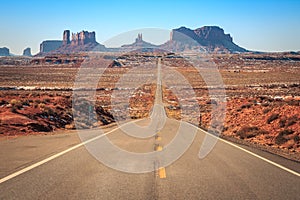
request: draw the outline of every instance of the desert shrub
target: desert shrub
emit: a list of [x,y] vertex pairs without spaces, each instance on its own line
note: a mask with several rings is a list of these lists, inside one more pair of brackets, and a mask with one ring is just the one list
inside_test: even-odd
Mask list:
[[12,106],[13,107],[16,109],[21,109],[23,105],[22,104],[19,100],[13,99],[10,101],[10,103]]
[[300,138],[297,134],[294,138],[295,143],[296,142],[299,142],[300,140]]
[[262,101],[264,100],[268,98],[265,96],[260,96],[257,98],[261,101]]
[[35,103],[40,104],[41,102],[41,100],[37,99],[36,98]]
[[40,103],[39,102],[38,107],[42,109],[45,108],[45,104],[44,103]]
[[291,100],[286,101],[287,104],[291,106],[299,106],[300,105],[300,101],[298,100],[291,99]]
[[49,126],[45,125],[36,123],[32,123],[30,124],[29,125],[29,126],[33,131],[38,132],[49,132],[53,130],[53,129],[52,127],[48,125]]
[[263,135],[268,134],[268,132],[255,126],[251,127],[252,126],[245,126],[240,129],[240,130],[236,132],[236,135],[240,137],[242,139],[255,137],[255,136],[263,134]]
[[261,105],[264,107],[266,107],[270,105],[270,103],[268,102],[263,102]]
[[273,109],[267,108],[263,110],[263,113],[266,114],[272,110]]
[[268,87],[266,88],[272,89],[277,87],[277,85],[275,84],[271,84],[266,86]]
[[295,115],[291,117],[288,119],[286,126],[288,126],[286,127],[293,125],[294,124],[299,120],[297,116]]
[[255,99],[251,99],[253,100],[249,100],[250,103],[257,104],[257,100]]
[[268,100],[270,103],[275,101],[275,99],[273,98],[268,98]]
[[281,100],[280,100],[276,102],[276,105],[280,107],[286,105],[284,104],[286,103]]
[[17,104],[17,100],[16,99],[12,99],[10,102],[11,105],[13,106]]
[[1,100],[0,102],[0,106],[8,104],[8,102],[4,100]]
[[209,99],[211,100],[206,101],[206,104],[210,105],[211,104],[217,105],[217,102],[213,99]]
[[223,130],[223,132],[228,130],[230,128],[226,126],[224,126],[222,132]]
[[50,103],[51,99],[49,98],[47,98],[43,100],[43,103],[48,104],[46,103]]
[[289,120],[286,126],[288,127],[296,123],[296,121],[294,120]]
[[268,125],[269,124],[273,121],[279,118],[279,114],[275,113],[273,113],[267,120]]
[[277,145],[281,145],[287,142],[289,140],[284,137],[285,136],[282,130],[275,138],[275,142]]
[[45,106],[44,108],[44,112],[47,113],[48,116],[52,116],[56,114],[54,110],[52,108]]
[[253,105],[251,104],[245,104],[240,107],[242,109],[249,108]]
[[280,119],[279,124],[280,129],[281,128],[285,127],[286,122],[286,118],[282,118],[284,119]]
[[264,135],[269,134],[269,132],[265,130],[261,129],[259,129],[258,133]]
[[12,106],[10,110],[11,110],[12,113],[17,113],[17,109],[16,106]]
[[295,83],[288,86],[291,88],[296,88],[300,86],[300,84]]
[[244,127],[240,130],[236,132],[236,135],[240,137],[241,139],[250,138],[257,136],[259,133],[259,128],[257,127],[252,127],[246,126]]
[[25,106],[30,106],[30,102],[27,100],[26,100],[22,102],[22,105]]
[[238,112],[243,111],[241,110],[243,109],[239,108],[235,110],[237,111],[235,112]]
[[58,110],[64,110],[64,108],[59,105],[56,105],[55,109],[56,108]]
[[286,129],[282,131],[278,134],[285,136],[285,135],[289,135],[295,133],[293,132],[295,131]]
[[271,139],[273,137],[269,135],[265,135],[265,137],[263,138],[267,139]]

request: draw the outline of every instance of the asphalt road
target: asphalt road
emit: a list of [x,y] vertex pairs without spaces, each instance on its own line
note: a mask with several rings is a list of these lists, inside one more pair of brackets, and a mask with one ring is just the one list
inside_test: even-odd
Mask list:
[[[202,160],[198,158],[199,148],[205,135],[203,131],[199,130],[190,148],[177,160],[165,169],[165,178],[160,177],[157,171],[139,174],[124,173],[107,167],[94,158],[83,146],[77,148],[0,184],[0,199],[299,199],[300,177],[271,164],[222,141],[218,142],[210,154]],[[137,139],[124,135],[119,129],[108,134],[109,139],[116,145],[133,152],[142,152],[153,151],[156,138],[142,139]],[[161,130],[161,139],[158,143],[162,146],[170,142],[174,135],[174,131],[179,124],[178,121],[168,119],[165,128]]]
[[[275,157],[282,163],[287,163],[286,167],[259,156],[223,140],[219,140],[209,154],[201,160],[197,155],[207,133],[199,129],[195,129],[192,125],[164,117],[164,111],[159,107],[162,103],[160,99],[156,99],[157,108],[153,110],[151,118],[141,120],[126,124],[122,127],[131,126],[134,122],[142,127],[150,124],[156,128],[152,137],[140,138],[129,136],[119,127],[108,127],[103,130],[107,133],[98,135],[99,129],[84,131],[83,135],[87,135],[90,139],[82,143],[76,132],[42,136],[33,136],[0,142],[1,175],[0,184],[0,199],[299,199],[300,177],[299,171],[300,163],[293,163],[294,170],[288,170],[289,162],[283,158]],[[96,159],[97,155],[91,154],[88,150],[91,144],[94,148],[108,139],[113,144],[124,150],[138,154],[152,152],[164,154],[175,139],[180,126],[185,126],[185,135],[191,135],[192,130],[196,130],[195,137],[185,153],[168,166],[164,166],[163,161],[169,157],[156,158],[161,162],[154,162],[153,170],[146,173],[128,173],[119,171],[107,166]],[[149,164],[145,161],[140,161],[131,166],[132,163],[124,163],[133,168],[140,164]],[[118,158],[111,165],[119,166],[122,162],[123,157]],[[156,97],[161,96],[161,88],[158,87]],[[103,148],[101,154],[109,150]],[[182,148],[179,142],[176,147]],[[108,158],[114,155],[106,154]]]

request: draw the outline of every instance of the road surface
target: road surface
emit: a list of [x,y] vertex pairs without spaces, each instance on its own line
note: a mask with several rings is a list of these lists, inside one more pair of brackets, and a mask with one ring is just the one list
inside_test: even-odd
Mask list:
[[[137,174],[121,172],[108,167],[97,160],[87,151],[75,132],[70,133],[44,136],[33,136],[0,142],[0,146],[2,162],[1,161],[0,199],[299,199],[300,177],[299,171],[300,165],[276,156],[276,163],[224,140],[219,140],[211,152],[203,159],[199,159],[198,155],[200,147],[206,134],[203,130],[198,129],[193,142],[186,152],[172,164],[166,167],[159,166],[152,172]],[[167,118],[163,119],[164,111],[158,106],[162,105],[161,79],[158,78],[156,97],[157,110],[153,109],[152,118],[142,120],[134,122],[143,126],[150,123],[155,123],[160,126],[159,122],[165,119],[165,124],[150,138],[135,138],[127,135],[119,128],[115,126],[105,128],[106,133],[89,142],[98,142],[107,137],[114,144],[125,150],[138,153],[145,152],[162,151],[173,139],[180,125],[179,121]],[[98,130],[86,130],[87,134]],[[157,76],[160,77],[160,69]],[[294,169],[289,170],[290,166]],[[155,120],[158,116],[159,120]]]

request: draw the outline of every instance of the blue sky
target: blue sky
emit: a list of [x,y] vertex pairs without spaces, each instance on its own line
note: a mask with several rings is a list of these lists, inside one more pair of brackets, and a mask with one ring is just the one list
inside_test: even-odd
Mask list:
[[82,30],[96,31],[96,40],[101,43],[120,33],[136,29],[147,28],[158,28],[170,30],[181,26],[185,26],[194,29],[206,25],[216,25],[222,27],[226,33],[230,33],[236,43],[241,46],[250,50],[271,51],[300,51],[300,0],[285,0],[279,1],[275,0],[261,1],[257,0],[249,1],[235,0],[221,1],[213,1],[209,0],[203,1],[158,1],[154,0],[150,1],[75,1],[58,1],[54,0],[50,1],[15,1],[2,1],[0,5],[0,47],[9,47],[12,53],[19,54],[27,47],[31,47],[33,53],[39,52],[39,45],[43,40],[50,39],[61,39],[63,30],[68,29],[72,32],[78,32]]

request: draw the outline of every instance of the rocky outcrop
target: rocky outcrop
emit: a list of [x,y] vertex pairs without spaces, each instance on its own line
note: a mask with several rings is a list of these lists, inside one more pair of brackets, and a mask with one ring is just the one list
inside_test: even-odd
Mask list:
[[73,46],[84,45],[89,43],[93,43],[95,44],[97,43],[95,37],[95,32],[82,31],[78,33],[72,33],[72,38],[71,45]]
[[[96,41],[95,32],[82,31],[78,33],[74,33],[70,34],[70,30],[65,30],[63,33],[63,39],[61,47],[60,47],[54,51],[50,52],[53,53],[63,54],[70,53],[76,53],[84,51],[106,51],[106,50],[105,46],[100,44]],[[70,37],[71,35],[71,40],[70,41]]]
[[40,53],[46,53],[56,50],[62,46],[62,41],[58,40],[45,40],[47,41],[43,41],[40,45]]
[[123,45],[119,48],[107,48],[96,41],[96,33],[94,32],[82,31],[78,33],[72,33],[68,30],[63,31],[63,41],[55,40],[51,40],[45,41],[41,44],[40,53],[39,55],[50,54],[64,54],[91,51],[106,51],[110,52],[131,51],[155,51],[159,50],[177,52],[194,50],[192,51],[211,53],[235,53],[248,52],[247,50],[235,44],[230,34],[225,34],[223,29],[217,26],[206,26],[193,30],[185,27],[181,27],[177,29],[173,29],[170,35],[170,40],[161,45],[155,45],[144,41],[143,38],[142,33],[139,33],[134,43]]
[[70,30],[65,30],[63,33],[63,46],[65,46],[69,44],[70,44]]
[[142,33],[139,33],[134,43],[126,45],[122,45],[121,48],[121,50],[130,50],[128,51],[134,50],[152,48],[157,48],[157,46],[150,43],[144,41],[142,37]]
[[23,56],[26,56],[31,57],[32,56],[31,52],[31,48],[27,48],[23,50]]
[[78,33],[72,33],[72,38],[70,41],[70,30],[65,30],[63,33],[63,41],[62,46],[68,46],[70,43],[72,46],[76,46],[83,45],[91,43],[98,44],[96,41],[95,34],[95,32],[82,31]]
[[137,38],[136,39],[136,43],[143,42],[142,35],[142,33],[139,33]]
[[8,48],[4,47],[2,48],[0,48],[0,56],[10,56],[10,53]]
[[225,34],[223,29],[217,26],[206,26],[193,30],[185,27],[181,27],[177,29],[173,29],[170,36],[170,40],[163,46],[168,48],[172,47],[180,51],[191,49],[197,47],[206,51],[207,52],[227,53],[242,52],[247,52],[247,50],[238,46],[234,43],[232,38],[229,34]]

